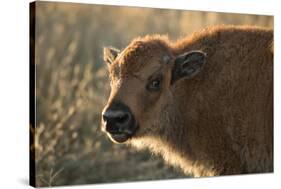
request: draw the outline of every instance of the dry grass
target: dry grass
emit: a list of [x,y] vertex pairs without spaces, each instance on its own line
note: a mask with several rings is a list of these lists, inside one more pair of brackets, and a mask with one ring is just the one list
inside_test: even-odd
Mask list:
[[106,67],[102,61],[102,47],[110,45],[120,48],[125,47],[127,43],[135,37],[153,33],[168,34],[172,39],[176,39],[202,27],[215,24],[251,24],[269,27],[273,27],[273,17],[232,14],[225,14],[185,11],[180,12],[165,10],[102,6],[37,2],[36,29],[36,53],[35,57],[36,67],[36,118],[35,141],[36,165],[36,178],[37,186],[46,186],[112,182],[119,182],[143,180],[177,178],[184,176],[180,171],[165,165],[160,157],[152,156],[148,151],[138,152],[124,145],[114,145],[99,131],[100,113],[109,93]]

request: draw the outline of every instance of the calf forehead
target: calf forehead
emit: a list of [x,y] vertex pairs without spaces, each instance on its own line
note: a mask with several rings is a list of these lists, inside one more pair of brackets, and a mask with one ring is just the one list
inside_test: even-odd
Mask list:
[[152,67],[156,67],[159,63],[163,62],[163,58],[165,55],[169,55],[169,51],[167,46],[166,46],[164,42],[160,41],[156,41],[150,40],[152,41],[136,41],[132,42],[129,46],[122,51],[122,52],[118,57],[112,66],[112,72],[117,72],[118,75],[122,77],[122,76],[126,76],[131,74],[133,75],[144,69],[145,67],[149,67],[149,69]]

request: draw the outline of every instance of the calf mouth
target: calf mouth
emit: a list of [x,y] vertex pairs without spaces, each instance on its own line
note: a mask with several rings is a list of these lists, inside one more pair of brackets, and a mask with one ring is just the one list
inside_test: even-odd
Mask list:
[[132,136],[131,136],[126,133],[107,133],[109,137],[113,142],[118,143],[123,143],[130,139]]
[[115,143],[124,143],[133,137],[134,137],[139,127],[138,124],[135,124],[131,126],[127,129],[121,130],[117,132],[111,132],[105,131],[109,138]]

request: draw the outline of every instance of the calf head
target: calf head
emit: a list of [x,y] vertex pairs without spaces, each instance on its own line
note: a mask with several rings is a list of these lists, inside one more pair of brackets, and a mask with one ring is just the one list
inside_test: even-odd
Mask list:
[[195,76],[203,67],[206,58],[205,53],[198,51],[194,51],[186,52],[180,55],[175,56],[170,49],[167,42],[159,40],[135,40],[126,48],[122,52],[113,48],[104,48],[104,59],[108,67],[110,75],[110,80],[111,92],[107,103],[102,112],[102,130],[107,133],[111,140],[117,143],[122,143],[134,138],[150,135],[158,131],[161,128],[157,122],[160,118],[162,111],[167,105],[173,101],[173,95],[171,91],[172,86],[176,84],[178,80],[185,79],[189,79]]

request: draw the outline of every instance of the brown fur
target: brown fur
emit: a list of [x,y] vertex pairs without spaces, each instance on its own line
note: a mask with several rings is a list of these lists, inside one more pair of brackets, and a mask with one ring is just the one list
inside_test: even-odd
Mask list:
[[[204,29],[174,43],[170,42],[167,37],[157,36],[148,36],[136,39],[125,49],[118,56],[110,66],[111,84],[112,89],[108,104],[117,99],[128,105],[131,109],[140,125],[139,130],[129,143],[140,148],[147,147],[154,153],[162,155],[166,161],[181,168],[184,172],[193,174],[195,176],[209,176],[248,173],[273,172],[273,34],[271,30],[248,26],[217,26]],[[202,71],[191,79],[182,79],[170,86],[171,70],[175,57],[190,50],[201,50],[207,54],[207,62]],[[145,85],[147,78],[155,72],[162,72],[165,76],[160,93],[149,93],[145,91]],[[163,64],[162,57],[167,55],[171,58],[169,64]]]

